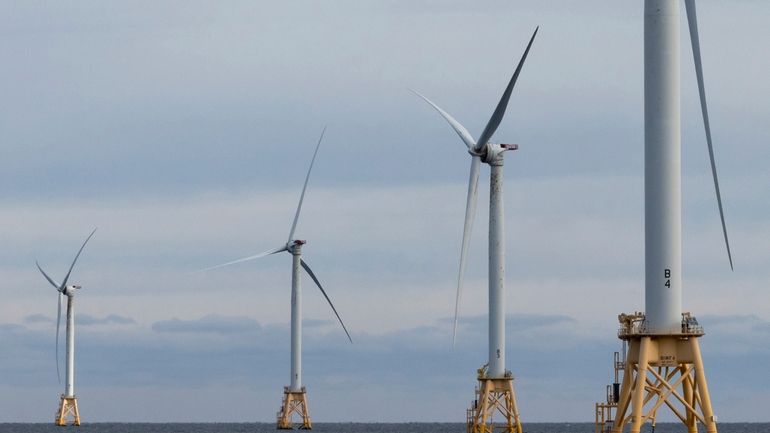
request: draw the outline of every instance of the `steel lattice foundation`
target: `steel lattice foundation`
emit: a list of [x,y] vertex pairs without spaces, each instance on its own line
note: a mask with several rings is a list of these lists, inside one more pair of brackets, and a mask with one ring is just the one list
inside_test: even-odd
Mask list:
[[55,425],[60,426],[64,426],[68,425],[68,418],[71,418],[71,425],[80,426],[81,424],[76,396],[68,397],[61,395],[59,407],[56,414]]
[[698,433],[698,423],[703,425],[708,433],[717,433],[716,419],[712,407],[702,358],[699,345],[699,338],[704,335],[703,330],[689,314],[685,312],[683,319],[682,334],[656,335],[645,333],[643,329],[644,315],[621,316],[622,327],[619,336],[628,342],[629,352],[626,360],[614,424],[612,429],[612,433],[622,433],[626,425],[630,426],[629,433],[639,433],[642,425],[647,422],[655,424],[658,411],[665,404],[686,427],[689,433]]
[[[479,383],[476,392],[476,399],[471,407],[467,412],[467,433],[491,433],[495,432],[516,433],[523,433],[520,421],[513,384],[513,376],[502,378],[484,378],[484,369],[480,369],[478,379]],[[496,414],[502,416],[502,423],[494,424],[493,418]]]
[[295,392],[290,391],[289,387],[284,387],[284,394],[281,408],[277,415],[277,429],[293,429],[295,425],[292,420],[294,414],[298,415],[301,419],[301,424],[296,425],[299,429],[306,430],[312,429],[312,424],[309,413],[305,387],[302,387],[301,391]]

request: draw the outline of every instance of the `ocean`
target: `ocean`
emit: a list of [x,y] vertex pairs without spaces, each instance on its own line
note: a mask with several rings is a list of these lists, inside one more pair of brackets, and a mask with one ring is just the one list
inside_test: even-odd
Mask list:
[[[274,423],[210,423],[206,424],[192,423],[86,423],[76,429],[63,429],[52,424],[24,424],[0,423],[0,433],[38,433],[53,432],[60,433],[68,431],[80,433],[231,433],[273,433],[277,431]],[[312,432],[348,433],[465,433],[465,425],[460,423],[314,423]],[[594,423],[530,423],[522,425],[525,433],[594,433]],[[720,433],[770,433],[770,423],[720,423],[718,427]],[[654,433],[663,433],[686,432],[681,424],[658,424]],[[651,427],[647,424],[642,431],[648,433],[652,432]]]

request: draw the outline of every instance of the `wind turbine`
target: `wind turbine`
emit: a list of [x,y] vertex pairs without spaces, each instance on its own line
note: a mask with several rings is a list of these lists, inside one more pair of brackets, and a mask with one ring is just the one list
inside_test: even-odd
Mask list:
[[55,424],[59,426],[67,425],[67,418],[71,415],[73,425],[80,426],[80,420],[77,399],[74,393],[74,320],[74,298],[76,290],[82,289],[80,285],[68,285],[69,279],[76,262],[88,242],[97,229],[93,229],[78,251],[70,267],[61,284],[54,281],[42,268],[37,261],[36,266],[45,278],[58,292],[57,322],[56,337],[56,356],[57,376],[60,382],[59,364],[58,360],[62,297],[67,296],[66,331],[65,389],[60,398],[60,402],[56,417]]
[[[644,23],[645,177],[645,313],[623,314],[619,316],[621,326],[619,337],[630,346],[624,369],[623,382],[613,399],[618,403],[612,431],[618,433],[629,423],[631,433],[639,433],[642,423],[655,420],[658,408],[665,404],[671,408],[691,433],[697,432],[697,422],[703,424],[709,433],[715,433],[717,429],[699,345],[699,337],[704,335],[703,329],[689,312],[682,312],[682,288],[680,78],[680,5],[678,0],[645,0]],[[684,0],[688,22],[711,169],[727,255],[731,270],[733,266],[716,168],[706,101],[695,5],[695,0]],[[651,406],[645,414],[645,406],[649,402]],[[674,407],[678,404],[684,414]]]
[[479,387],[476,400],[471,410],[473,431],[489,431],[492,415],[497,409],[506,419],[505,432],[522,432],[510,371],[505,369],[505,252],[503,186],[503,172],[504,152],[517,149],[519,145],[511,144],[490,143],[491,138],[501,123],[513,89],[538,31],[536,28],[499,102],[478,141],[454,118],[423,95],[414,92],[433,107],[450,125],[464,142],[471,157],[471,163],[457,285],[455,313],[453,327],[453,344],[456,339],[458,316],[469,242],[476,211],[478,178],[482,161],[490,166],[489,240],[489,292],[488,365],[478,370]]
[[293,429],[292,415],[297,413],[302,419],[301,429],[312,429],[312,424],[309,414],[305,388],[302,384],[301,360],[302,328],[301,275],[300,267],[306,271],[326,299],[351,343],[352,339],[335,307],[313,271],[302,257],[302,248],[306,241],[293,238],[297,226],[305,194],[312,169],[326,129],[324,127],[313,154],[286,244],[255,255],[249,256],[219,265],[204,269],[203,271],[211,270],[261,258],[281,252],[289,252],[292,256],[291,326],[291,346],[290,387],[284,387],[284,395],[281,409],[278,414],[277,424],[279,429]]

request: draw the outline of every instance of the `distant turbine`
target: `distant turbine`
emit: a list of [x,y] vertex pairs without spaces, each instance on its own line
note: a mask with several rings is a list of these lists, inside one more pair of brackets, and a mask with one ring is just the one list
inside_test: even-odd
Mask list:
[[[483,161],[491,167],[490,188],[489,236],[489,339],[488,362],[486,368],[480,369],[479,376],[481,395],[477,407],[472,408],[475,428],[486,428],[487,421],[497,405],[501,405],[499,409],[508,419],[508,432],[522,433],[512,383],[512,376],[505,366],[505,252],[503,190],[503,157],[505,151],[518,149],[518,145],[493,143],[489,141],[501,123],[513,89],[538,31],[536,28],[499,102],[478,141],[473,140],[471,133],[449,114],[420,93],[414,92],[434,108],[450,125],[465,144],[471,157],[469,182],[457,285],[455,313],[453,325],[453,346],[456,339],[459,310],[469,242],[476,211],[478,181],[480,166]],[[495,394],[494,389],[505,389],[503,401]]]
[[76,397],[74,393],[74,319],[74,301],[75,291],[82,288],[78,285],[67,285],[74,266],[87,243],[97,230],[95,228],[86,239],[77,253],[66,275],[61,284],[56,283],[42,268],[37,261],[36,266],[45,278],[58,292],[58,297],[56,339],[56,360],[57,376],[60,382],[59,362],[58,357],[62,300],[63,295],[67,297],[67,314],[66,333],[65,390],[60,399],[60,404],[56,417],[55,424],[61,426],[66,425],[69,415],[73,420],[73,425],[80,425],[80,420]]
[[294,239],[294,235],[298,222],[311,171],[323,138],[326,128],[324,127],[312,157],[286,244],[261,253],[207,268],[202,271],[206,271],[261,258],[285,251],[292,255],[291,340],[291,373],[290,386],[284,388],[284,398],[282,408],[278,418],[278,429],[292,428],[292,414],[295,413],[304,419],[300,428],[307,429],[312,427],[307,405],[306,390],[302,384],[301,361],[302,328],[300,266],[304,269],[319,289],[331,308],[351,343],[352,339],[335,307],[313,271],[301,257],[301,250],[306,241]]

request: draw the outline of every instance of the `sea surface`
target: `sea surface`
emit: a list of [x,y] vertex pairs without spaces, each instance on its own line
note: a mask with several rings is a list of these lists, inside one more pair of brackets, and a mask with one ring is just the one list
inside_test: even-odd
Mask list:
[[[76,428],[67,428],[57,427],[50,424],[20,424],[0,423],[0,433],[42,433],[46,432],[109,433],[270,433],[278,432],[273,423],[212,423],[208,424],[192,423],[188,424],[180,423],[88,423]],[[363,433],[465,433],[465,425],[460,423],[314,423],[312,432]],[[594,423],[530,423],[523,426],[525,433],[594,433]],[[720,423],[718,427],[720,433],[770,433],[770,423]],[[663,433],[686,432],[681,424],[658,424],[654,433]],[[651,427],[647,424],[642,431],[652,433]]]

